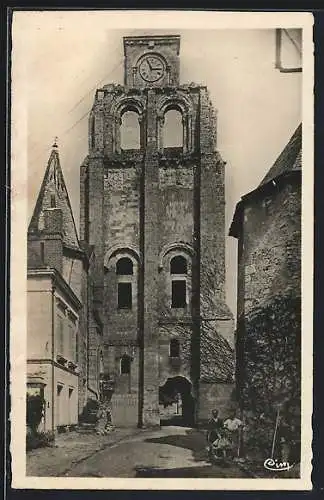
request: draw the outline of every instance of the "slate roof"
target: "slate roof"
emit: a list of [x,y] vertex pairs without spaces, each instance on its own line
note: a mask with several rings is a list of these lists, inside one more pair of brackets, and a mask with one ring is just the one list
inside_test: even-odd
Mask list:
[[239,232],[242,208],[243,208],[245,200],[251,196],[261,192],[270,182],[292,172],[302,171],[302,124],[299,124],[294,133],[287,144],[257,188],[243,196],[236,206],[235,211],[229,232],[229,236],[238,237]]
[[63,243],[68,247],[75,249],[80,250],[80,246],[72,210],[60,162],[58,150],[56,144],[54,144],[49,158],[47,166],[29,226],[28,231],[29,234],[40,235],[42,228],[40,221],[43,215],[44,211],[51,208],[51,196],[55,195],[56,207],[62,211],[63,221]]
[[264,185],[280,176],[285,173],[296,170],[301,170],[302,166],[301,164],[302,148],[302,124],[300,124],[295,131],[288,143],[279,156],[264,178],[261,182],[259,186]]
[[234,351],[225,338],[217,332],[203,328],[202,328],[200,341],[201,355],[200,378],[202,382],[233,382],[234,375],[235,361]]

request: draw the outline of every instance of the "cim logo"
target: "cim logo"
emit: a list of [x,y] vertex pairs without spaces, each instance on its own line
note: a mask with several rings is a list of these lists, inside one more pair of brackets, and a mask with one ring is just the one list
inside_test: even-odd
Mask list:
[[289,471],[295,465],[293,464],[289,464],[289,462],[285,461],[281,462],[276,459],[269,458],[264,461],[264,466],[267,470],[274,471]]

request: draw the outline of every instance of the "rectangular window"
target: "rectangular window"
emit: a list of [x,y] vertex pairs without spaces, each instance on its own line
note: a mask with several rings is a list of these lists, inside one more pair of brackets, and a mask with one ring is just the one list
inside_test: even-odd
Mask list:
[[69,359],[73,361],[75,360],[75,356],[74,339],[74,328],[70,323],[69,325]]
[[78,363],[79,359],[79,353],[78,336],[78,332],[76,332],[75,341],[75,362]]
[[126,283],[122,282],[123,283],[118,283],[118,309],[131,309],[132,307],[132,288],[131,283],[127,282]]
[[186,306],[186,281],[184,280],[173,280],[172,283],[172,300],[171,307],[174,308],[185,308]]
[[51,195],[50,200],[50,204],[51,208],[55,208],[56,206],[56,199],[55,195]]

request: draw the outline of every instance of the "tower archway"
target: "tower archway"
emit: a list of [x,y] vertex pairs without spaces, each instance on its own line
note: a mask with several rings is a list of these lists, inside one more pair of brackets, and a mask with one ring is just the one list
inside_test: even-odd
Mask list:
[[192,392],[192,384],[188,379],[182,376],[169,377],[163,385],[159,387],[159,403],[162,408],[161,425],[174,425],[190,427],[194,425],[195,421],[194,414],[195,416],[195,401]]

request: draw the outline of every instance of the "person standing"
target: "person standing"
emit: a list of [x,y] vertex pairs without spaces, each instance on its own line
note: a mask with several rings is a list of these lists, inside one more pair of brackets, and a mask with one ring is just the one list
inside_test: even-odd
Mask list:
[[206,436],[208,445],[207,448],[209,454],[211,457],[212,451],[216,452],[216,456],[219,457],[224,455],[224,450],[222,445],[223,439],[223,420],[219,418],[219,413],[217,409],[212,410],[212,415],[208,422],[207,429],[207,434]]
[[228,435],[231,442],[231,446],[232,458],[233,458],[239,455],[239,449],[240,431],[243,426],[243,422],[236,415],[236,411],[233,411],[230,417],[224,421],[224,428],[228,431]]

